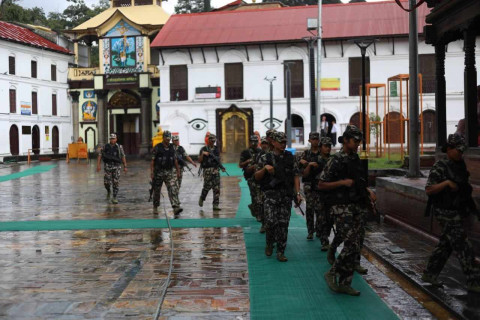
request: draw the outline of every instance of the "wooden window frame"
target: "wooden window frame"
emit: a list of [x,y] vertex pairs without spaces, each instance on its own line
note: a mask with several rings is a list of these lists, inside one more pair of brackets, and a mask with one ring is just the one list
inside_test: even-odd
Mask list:
[[[283,62],[293,62],[299,66],[301,67],[301,75],[298,79],[294,78],[294,70],[291,69],[296,67],[294,65],[290,65],[291,83],[291,98],[304,98],[305,96],[304,87],[305,89],[305,83],[304,79],[305,75],[304,62],[303,60],[286,60]],[[286,77],[286,65],[284,65],[284,97],[286,98],[286,91],[287,86]]]
[[57,96],[56,94],[52,94],[52,116],[57,116]]
[[57,81],[57,72],[56,65],[52,64],[51,67],[51,81]]
[[32,114],[38,114],[38,92],[34,91],[32,91]]
[[[187,65],[171,65],[169,71],[170,69],[170,101],[188,101],[188,69]],[[173,81],[179,79],[174,76],[174,75],[176,71],[180,69],[180,68],[185,69],[185,73],[186,77],[185,82],[185,87],[180,84],[177,85],[177,84]],[[179,98],[177,99],[176,97],[176,93],[179,93]],[[184,81],[179,81],[179,83],[180,83]]]
[[36,60],[31,60],[31,77],[33,78],[37,78],[38,76],[38,64]]
[[9,56],[9,74],[11,75],[15,75],[16,73],[16,60],[14,56]]
[[9,89],[9,99],[10,109],[10,113],[16,113],[16,89]]
[[[349,96],[360,96],[360,89],[359,89],[362,84],[362,77],[361,73],[362,65],[362,57],[350,57],[349,60]],[[366,83],[370,83],[370,62],[369,57],[365,57],[365,65],[366,63],[365,69],[366,73],[365,80]],[[352,70],[354,67],[352,64],[355,60],[358,64],[359,71],[358,75],[352,76]],[[355,69],[358,67],[355,65]]]
[[[435,87],[436,83],[435,78],[435,71],[436,65],[435,54],[419,54],[418,60],[419,66],[418,72],[422,74],[422,93],[435,93]],[[426,72],[427,67],[424,59],[432,59],[428,62],[433,62],[432,67],[429,71],[431,72]]]
[[[240,100],[244,98],[244,72],[243,63],[225,63],[224,68],[225,92],[225,100]],[[228,80],[229,76],[227,73],[231,72],[227,70],[236,71],[232,69],[239,67],[237,66],[241,66],[241,79],[235,79],[232,83]]]

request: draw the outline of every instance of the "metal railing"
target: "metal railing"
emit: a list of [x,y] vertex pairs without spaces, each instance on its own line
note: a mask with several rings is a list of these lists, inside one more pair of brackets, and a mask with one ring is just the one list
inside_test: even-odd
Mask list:
[[[27,162],[29,165],[31,164],[32,152],[37,151],[38,151],[38,154],[34,153],[34,156],[39,156],[37,157],[43,156],[47,156],[56,155],[60,154],[60,150],[65,151],[64,153],[67,153],[67,149],[65,148],[32,148],[27,150]],[[47,150],[51,150],[51,153],[45,153],[45,151],[49,151]],[[42,152],[43,149],[43,154]]]

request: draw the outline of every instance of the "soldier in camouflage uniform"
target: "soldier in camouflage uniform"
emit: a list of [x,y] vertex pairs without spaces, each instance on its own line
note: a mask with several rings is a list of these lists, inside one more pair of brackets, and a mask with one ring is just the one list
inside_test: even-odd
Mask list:
[[[219,206],[220,194],[220,174],[219,170],[222,166],[220,159],[219,149],[215,145],[216,141],[216,137],[214,134],[210,134],[208,140],[208,145],[201,148],[199,155],[199,161],[201,165],[203,172],[204,183],[199,201],[199,206],[202,207],[205,200],[210,189],[214,190],[213,191],[213,210],[222,210]],[[225,168],[220,169],[225,172]]]
[[[97,161],[97,172],[101,171],[101,159],[103,159],[105,165],[104,168],[104,185],[107,191],[107,200],[111,200],[113,204],[118,204],[117,196],[119,188],[119,181],[121,168],[121,164],[123,161],[124,168],[124,172],[127,173],[127,165],[124,151],[122,146],[116,143],[117,142],[117,138],[116,134],[110,134],[110,142],[104,146],[98,156]],[[110,186],[112,186],[113,192],[113,197],[111,197],[111,193]]]
[[[312,183],[319,167],[319,162],[321,161],[322,157],[319,147],[320,139],[320,134],[317,132],[311,132],[309,135],[309,142],[312,147],[308,150],[304,151],[300,157],[299,163],[303,170],[302,179],[304,190],[306,205],[306,220],[308,236],[307,235],[307,240],[313,240],[313,236],[315,229],[315,219],[316,215],[315,200],[316,193],[312,190]],[[318,224],[318,217],[317,222]]]
[[442,151],[447,153],[447,159],[436,161],[429,174],[426,186],[426,192],[429,197],[429,201],[426,214],[433,212],[442,229],[440,240],[428,261],[427,266],[422,276],[422,280],[439,287],[443,285],[437,279],[451,253],[455,251],[467,280],[467,287],[468,291],[480,293],[480,276],[478,268],[474,262],[474,253],[463,226],[466,219],[471,212],[479,215],[472,198],[472,188],[469,182],[469,174],[462,156],[466,146],[463,136],[450,134],[447,140],[447,144]]
[[370,192],[367,186],[364,170],[361,164],[357,151],[359,145],[363,138],[360,129],[350,124],[339,141],[343,143],[342,149],[337,153],[331,156],[320,176],[319,190],[328,192],[325,197],[325,201],[330,208],[330,213],[335,220],[337,236],[344,242],[344,248],[335,261],[331,269],[324,275],[328,286],[335,292],[356,296],[361,293],[350,286],[361,248],[361,244],[364,231],[364,216],[367,210],[367,204]]
[[273,142],[274,150],[261,156],[258,163],[258,168],[255,174],[255,179],[260,183],[265,196],[264,206],[266,237],[266,245],[265,254],[270,257],[273,252],[273,244],[277,243],[277,260],[284,262],[288,261],[284,254],[286,248],[289,222],[291,214],[292,200],[299,204],[302,200],[300,193],[300,184],[298,167],[294,157],[290,152],[285,150],[287,138],[284,132],[277,132],[273,134]]
[[184,148],[180,145],[179,144],[179,136],[177,135],[173,135],[172,138],[174,150],[176,151],[177,159],[178,163],[180,167],[180,176],[177,180],[178,188],[180,190],[182,182],[184,169],[186,165],[187,167],[186,161],[190,162],[194,167],[197,167],[196,163],[189,157]]
[[152,152],[152,158],[150,168],[154,195],[153,200],[154,213],[156,213],[160,202],[160,194],[163,183],[166,185],[171,205],[174,210],[174,214],[178,214],[184,210],[180,206],[180,202],[178,196],[179,191],[177,181],[180,175],[180,170],[173,144],[170,143],[171,135],[171,131],[163,131],[163,141],[155,146]]
[[330,137],[322,137],[320,140],[320,146],[321,158],[318,163],[318,167],[314,171],[315,176],[312,182],[312,191],[314,194],[314,205],[317,221],[316,228],[317,236],[320,240],[322,245],[321,250],[326,252],[329,248],[329,238],[333,225],[333,219],[330,214],[329,209],[325,202],[324,195],[318,188],[318,184],[320,180],[321,173],[326,165],[330,156],[332,141]]
[[247,149],[241,152],[239,163],[239,167],[243,169],[244,177],[248,184],[251,197],[251,202],[248,206],[253,216],[255,217],[259,216],[258,211],[258,207],[254,205],[258,202],[256,198],[258,194],[257,190],[258,186],[255,182],[253,177],[255,170],[255,160],[257,156],[261,150],[258,146],[258,138],[255,134],[250,137],[250,147]]

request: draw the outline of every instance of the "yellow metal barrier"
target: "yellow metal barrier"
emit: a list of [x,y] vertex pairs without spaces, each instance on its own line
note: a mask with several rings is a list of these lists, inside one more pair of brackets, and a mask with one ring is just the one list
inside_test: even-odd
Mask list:
[[88,153],[88,147],[86,143],[70,143],[68,146],[67,156],[66,159],[67,163],[69,163],[71,159],[76,158],[78,163],[79,159],[86,159],[88,163],[89,162]]

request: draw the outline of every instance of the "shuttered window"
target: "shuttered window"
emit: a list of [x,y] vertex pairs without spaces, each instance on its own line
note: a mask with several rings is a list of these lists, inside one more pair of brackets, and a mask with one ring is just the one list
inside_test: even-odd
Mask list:
[[243,99],[243,63],[230,63],[225,65],[225,100],[234,100]]
[[419,71],[422,75],[422,85],[423,93],[435,93],[435,67],[436,69],[435,54],[420,54],[419,57]]
[[57,114],[57,96],[56,94],[52,94],[52,115],[56,116]]
[[9,92],[10,111],[10,113],[16,113],[16,90],[14,89],[10,89]]
[[56,81],[57,80],[57,76],[56,65],[51,65],[51,79],[52,81]]
[[170,66],[170,101],[181,101],[188,100],[188,70],[186,65],[177,65],[175,66]]
[[38,114],[38,107],[37,92],[32,92],[32,114]]
[[33,78],[37,78],[37,62],[33,60],[31,62],[31,77]]
[[[290,63],[291,85],[291,98],[299,98],[304,97],[304,71],[303,60],[291,60],[289,61],[285,61],[286,63]],[[284,65],[284,76],[285,82],[284,91],[284,95],[286,98],[286,72],[288,66]]]
[[11,56],[9,56],[9,74],[14,75],[15,75],[16,70],[15,69],[15,57]]
[[[360,92],[360,87],[362,84],[362,57],[355,57],[353,58],[349,58],[349,96],[359,96]],[[365,82],[370,84],[370,65],[369,58],[365,56]]]

